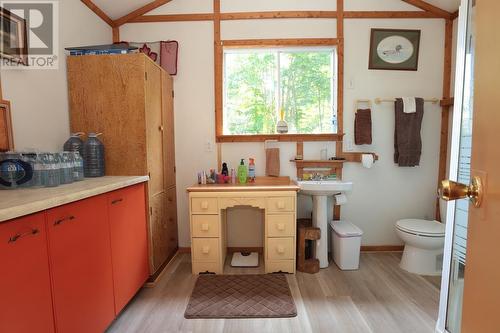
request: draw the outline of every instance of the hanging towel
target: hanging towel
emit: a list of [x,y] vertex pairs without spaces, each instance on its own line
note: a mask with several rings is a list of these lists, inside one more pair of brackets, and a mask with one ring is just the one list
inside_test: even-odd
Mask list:
[[372,130],[371,109],[357,109],[355,116],[355,122],[354,126],[355,126],[354,132],[355,136],[355,144],[357,145],[372,144]]
[[403,112],[406,113],[415,113],[416,111],[416,98],[414,97],[402,97],[403,103]]
[[422,147],[421,134],[420,135],[422,121],[424,110],[424,100],[421,98],[416,98],[416,111],[413,113],[405,113],[402,98],[397,98],[395,102],[395,140],[394,145],[395,149],[394,158],[394,162],[401,167],[411,167],[419,165]]
[[266,176],[270,176],[279,177],[280,175],[280,149],[278,148],[266,148],[265,153],[266,151]]

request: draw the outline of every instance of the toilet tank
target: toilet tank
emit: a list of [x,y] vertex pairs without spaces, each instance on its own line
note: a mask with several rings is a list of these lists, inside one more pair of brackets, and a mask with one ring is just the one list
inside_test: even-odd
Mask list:
[[441,220],[442,223],[446,223],[447,207],[447,201],[444,200],[440,198],[439,200],[439,204]]

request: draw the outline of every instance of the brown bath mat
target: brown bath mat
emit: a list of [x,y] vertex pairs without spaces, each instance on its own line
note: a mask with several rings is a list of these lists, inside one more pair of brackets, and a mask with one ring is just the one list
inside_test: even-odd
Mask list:
[[200,275],[197,280],[186,310],[184,316],[189,319],[204,318],[274,318],[294,317],[298,314],[291,294],[285,274],[266,274],[264,275]]

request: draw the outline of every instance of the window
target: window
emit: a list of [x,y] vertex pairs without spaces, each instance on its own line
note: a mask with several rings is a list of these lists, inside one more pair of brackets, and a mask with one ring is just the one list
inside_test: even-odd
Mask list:
[[257,48],[250,49],[232,48],[224,48],[223,107],[223,135],[242,135],[275,134],[277,122],[282,116],[288,124],[289,134],[337,134],[336,95],[336,53],[334,47],[288,47],[267,49]]

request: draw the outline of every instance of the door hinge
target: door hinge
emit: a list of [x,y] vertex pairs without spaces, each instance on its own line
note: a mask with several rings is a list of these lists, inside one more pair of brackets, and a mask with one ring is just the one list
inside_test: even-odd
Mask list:
[[174,166],[174,173],[176,173],[176,166]]
[[148,80],[148,76],[146,71],[145,74],[145,80]]
[[153,211],[152,207],[149,208],[150,214],[151,215],[153,215]]
[[175,94],[173,90],[172,91],[172,98],[176,97],[175,96]]

